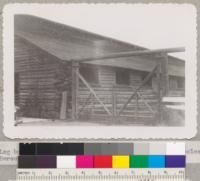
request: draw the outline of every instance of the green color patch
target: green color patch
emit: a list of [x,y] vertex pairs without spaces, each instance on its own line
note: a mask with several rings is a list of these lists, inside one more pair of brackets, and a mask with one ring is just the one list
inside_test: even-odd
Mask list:
[[130,156],[130,168],[148,168],[148,156],[144,155],[134,155]]

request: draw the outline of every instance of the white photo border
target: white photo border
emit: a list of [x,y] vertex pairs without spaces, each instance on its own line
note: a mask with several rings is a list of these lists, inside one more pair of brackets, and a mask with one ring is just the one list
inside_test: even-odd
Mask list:
[[[3,108],[4,124],[3,122],[4,129],[4,133],[7,137],[12,138],[19,138],[23,139],[28,138],[53,139],[51,138],[60,139],[86,139],[134,139],[138,138],[145,139],[177,139],[190,138],[194,137],[197,131],[197,64],[196,49],[197,42],[194,42],[195,48],[189,56],[190,61],[186,61],[185,72],[186,83],[185,98],[185,126],[181,127],[150,127],[136,126],[132,127],[128,126],[97,126],[99,127],[91,126],[41,126],[43,127],[35,126],[14,126],[14,109],[15,111],[14,102],[14,15],[16,14],[23,13],[25,8],[32,6],[34,9],[38,6],[55,6],[55,4],[49,4],[15,3],[13,4],[8,4],[4,7],[3,12],[3,85],[4,89],[3,94]],[[187,6],[193,9],[195,16],[195,22],[197,18],[196,15],[197,14],[195,6],[188,4],[176,4],[170,3],[171,5],[178,6]],[[149,6],[154,4],[136,4],[138,5]],[[65,4],[56,4],[56,6],[63,5]],[[169,4],[163,4],[164,6]],[[105,6],[108,6],[106,3]],[[113,5],[115,4],[108,4]]]

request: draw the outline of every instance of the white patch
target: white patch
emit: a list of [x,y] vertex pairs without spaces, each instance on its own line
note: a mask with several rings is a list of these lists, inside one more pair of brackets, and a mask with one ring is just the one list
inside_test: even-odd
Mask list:
[[185,155],[185,143],[180,143],[182,142],[178,143],[167,143],[166,150],[166,155]]
[[57,156],[57,168],[76,168],[76,156]]

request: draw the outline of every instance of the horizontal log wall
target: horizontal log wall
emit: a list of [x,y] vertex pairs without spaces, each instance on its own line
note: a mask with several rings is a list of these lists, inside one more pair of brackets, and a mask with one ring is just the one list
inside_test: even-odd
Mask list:
[[116,79],[114,69],[112,67],[108,67],[102,66],[103,67],[99,67],[99,83],[101,87],[106,88],[111,88],[115,86]]
[[[21,116],[29,117],[58,119],[59,118],[61,102],[62,97],[61,96],[63,91],[67,91],[68,116],[70,115],[71,103],[71,64],[68,64],[50,55],[26,41],[16,36],[15,39],[15,65],[16,83],[18,88],[16,97],[15,104],[20,107],[20,112]],[[117,102],[117,111],[123,105],[133,92],[134,88],[140,84],[144,77],[144,72],[130,70],[130,86],[122,86],[116,85],[116,68],[103,66],[98,66],[99,84],[97,85],[91,85],[94,89],[96,93],[111,112],[112,110],[112,106],[113,92],[116,96]],[[138,107],[136,111],[137,104],[136,99],[134,99],[123,114],[130,116],[134,116],[137,110],[137,116],[141,115],[144,117],[148,117],[152,116],[147,107],[141,99],[138,100]],[[153,90],[151,84],[146,86],[139,92],[148,103],[155,109],[157,104],[155,90]],[[82,113],[82,114],[87,113],[106,114],[106,113],[93,96],[91,99],[92,104],[86,107]],[[80,83],[79,94],[79,109],[84,105],[90,94],[89,90]],[[183,90],[172,90],[171,95],[182,95]]]
[[21,116],[27,117],[46,118],[50,118],[55,119],[59,117],[59,113],[61,96],[60,90],[56,87],[56,83],[61,79],[63,79],[63,77],[60,73],[63,66],[56,61],[54,61],[55,57],[52,57],[47,54],[19,37],[15,36],[15,74],[17,78],[15,80],[16,88],[19,90],[16,90],[17,94],[16,96],[17,98],[15,104],[20,108],[19,111]]
[[[113,93],[114,94],[116,95],[117,110],[118,112],[121,107],[127,100],[132,94],[135,88],[140,84],[143,79],[143,75],[144,76],[141,72],[132,70],[128,70],[126,71],[130,71],[130,84],[129,86],[123,85],[116,85],[116,68],[113,67],[99,66],[98,72],[99,76],[99,86],[93,87],[93,88],[98,96],[112,113],[113,106],[112,108]],[[94,97],[90,97],[90,104],[86,107],[82,113],[83,116],[84,112],[86,114],[91,114],[91,116],[96,115],[106,115],[106,113],[104,109],[103,108]],[[140,93],[147,102],[155,109],[156,103],[156,98],[151,87],[146,85],[145,89],[140,90]],[[89,90],[85,87],[81,87],[79,90],[79,108],[82,109],[85,102],[87,101],[90,94]],[[138,108],[137,112],[138,116],[149,117],[153,118],[152,117],[152,115],[142,100],[140,99],[138,102]],[[136,99],[134,99],[128,106],[127,108],[122,115],[131,117],[135,116],[137,105]]]
[[[119,111],[121,107],[127,100],[132,94],[135,88],[138,87],[144,78],[148,73],[146,72],[142,72],[130,70],[130,86],[116,85],[116,68],[112,67],[99,66],[98,72],[99,76],[99,86],[92,87],[98,96],[100,98],[110,111],[112,111],[112,97],[115,93],[117,101],[117,111]],[[137,113],[137,117],[142,117],[146,119],[153,119],[153,115],[146,104],[142,101],[145,100],[152,109],[156,112],[157,110],[157,94],[155,89],[153,89],[152,81],[151,81],[138,92],[142,96],[142,100],[140,96],[137,104],[136,98],[131,101],[127,108],[122,115],[125,116],[134,117]],[[87,113],[85,114],[98,115],[106,115],[106,112],[96,99],[92,96],[90,99],[90,103],[84,110],[81,114]],[[79,108],[82,109],[84,104],[88,99],[90,95],[89,90],[85,87],[81,87],[79,90]],[[176,90],[170,91],[170,96],[178,96],[176,95],[182,96],[184,91],[179,89],[180,90]],[[154,78],[154,84],[156,83],[155,76]]]

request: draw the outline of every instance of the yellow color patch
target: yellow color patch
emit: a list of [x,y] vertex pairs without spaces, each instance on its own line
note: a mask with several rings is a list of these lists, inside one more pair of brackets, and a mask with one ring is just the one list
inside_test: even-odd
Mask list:
[[112,156],[112,167],[115,168],[129,168],[129,156]]

